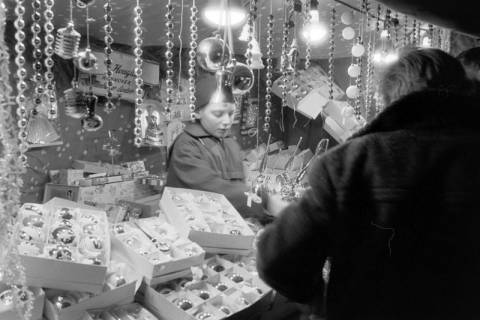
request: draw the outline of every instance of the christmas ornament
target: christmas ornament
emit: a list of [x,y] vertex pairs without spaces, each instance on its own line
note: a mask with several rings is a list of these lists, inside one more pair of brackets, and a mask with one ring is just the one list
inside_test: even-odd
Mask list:
[[166,50],[165,55],[167,68],[166,73],[167,78],[166,81],[166,91],[167,95],[166,100],[165,113],[168,120],[170,120],[171,107],[173,102],[174,92],[174,84],[173,80],[174,74],[173,66],[174,68],[173,58],[173,54],[172,50],[174,46],[173,40],[174,38],[173,27],[174,29],[173,16],[173,5],[171,0],[169,0],[166,6],[167,12],[165,16],[166,20],[165,26],[167,30],[166,35],[167,39],[166,44]]
[[190,115],[192,122],[195,121],[196,97],[195,98],[196,88],[196,78],[195,80],[196,73],[195,69],[196,65],[197,47],[198,32],[198,28],[196,24],[198,19],[197,16],[198,10],[196,6],[196,0],[193,0],[191,8],[190,25],[190,39],[189,62],[189,67],[188,71],[189,77],[189,103]]
[[55,86],[53,81],[54,77],[52,70],[54,66],[54,61],[52,58],[54,51],[53,45],[55,40],[53,34],[54,26],[52,22],[54,17],[53,7],[54,5],[54,0],[44,0],[45,7],[44,16],[45,20],[44,27],[45,35],[44,40],[46,45],[44,51],[45,54],[44,65],[46,69],[45,71],[44,78],[46,82],[45,89],[45,93],[47,96],[49,101],[48,102],[49,107],[48,114],[48,119],[56,119],[58,115],[58,109]]
[[104,18],[105,22],[104,29],[105,34],[104,39],[105,44],[104,53],[105,55],[104,62],[106,69],[105,77],[106,85],[106,96],[107,100],[105,103],[105,112],[108,114],[112,112],[116,107],[112,101],[113,93],[113,73],[112,68],[113,62],[111,56],[113,52],[111,45],[113,44],[114,40],[112,36],[113,31],[112,22],[113,20],[111,12],[112,12],[112,5],[111,0],[106,0],[104,7],[104,11],[105,13]]
[[266,92],[265,97],[265,110],[264,123],[263,127],[264,131],[268,133],[270,129],[271,109],[272,105],[271,100],[273,69],[273,58],[272,60],[273,52],[273,35],[274,17],[271,11],[268,17],[267,32],[267,64],[265,88]]
[[228,47],[224,41],[218,37],[211,37],[202,40],[198,45],[197,56],[197,61],[200,66],[204,69],[208,71],[213,72],[221,69],[221,67],[226,65],[229,59],[230,55],[230,51]]
[[70,0],[70,4],[69,8],[70,12],[70,19],[66,27],[58,29],[57,34],[55,45],[55,53],[59,56],[64,59],[71,59],[76,57],[78,51],[81,35],[75,29],[73,19],[73,7],[72,0]]
[[98,131],[103,125],[103,120],[99,115],[95,114],[95,109],[98,101],[98,97],[92,94],[91,94],[86,97],[87,114],[81,119],[81,123],[82,127],[85,131],[91,132]]
[[352,40],[355,36],[355,32],[353,28],[351,27],[345,27],[342,31],[342,37],[346,40]]
[[340,18],[342,23],[346,25],[351,25],[353,22],[353,17],[354,19],[353,12],[351,11],[347,11],[343,13],[342,14]]

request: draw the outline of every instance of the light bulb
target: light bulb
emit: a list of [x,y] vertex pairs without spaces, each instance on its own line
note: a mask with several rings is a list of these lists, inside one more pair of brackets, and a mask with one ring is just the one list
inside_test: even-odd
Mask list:
[[383,30],[380,35],[380,36],[382,39],[386,39],[389,35],[389,31],[387,30]]
[[431,41],[429,37],[424,37],[422,40],[422,44],[421,46],[425,48],[430,48],[431,46]]
[[245,21],[247,16],[245,10],[237,7],[230,7],[222,10],[221,6],[217,5],[218,6],[209,6],[203,10],[203,15],[207,22],[213,25],[222,27],[227,25],[229,21],[229,26],[233,27],[237,26],[241,24]]
[[314,45],[319,44],[324,40],[325,40],[328,33],[327,27],[324,24],[320,23],[318,10],[311,10],[310,12],[311,18],[310,22],[304,28],[302,32],[303,38],[309,42]]

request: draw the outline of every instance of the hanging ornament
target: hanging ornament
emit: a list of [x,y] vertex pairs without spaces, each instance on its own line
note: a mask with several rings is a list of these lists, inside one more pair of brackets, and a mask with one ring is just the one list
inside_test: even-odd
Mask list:
[[417,20],[415,19],[413,20],[412,31],[412,38],[413,36],[412,43],[412,44],[415,48],[417,45]]
[[353,56],[358,58],[359,57],[360,57],[365,53],[365,49],[363,45],[359,43],[358,43],[353,46],[351,51]]
[[27,142],[31,144],[48,144],[54,142],[60,138],[60,137],[48,119],[43,113],[39,112],[34,108],[31,112],[28,122],[27,129]]
[[212,72],[219,70],[229,62],[230,52],[229,48],[224,41],[218,37],[210,37],[205,39],[204,39],[198,44],[197,57],[197,61],[200,67],[207,71]]
[[188,71],[189,77],[189,103],[190,115],[192,122],[196,119],[195,113],[196,105],[196,95],[195,97],[196,89],[196,73],[195,66],[196,68],[197,45],[198,33],[198,28],[196,24],[198,19],[197,16],[198,10],[196,6],[196,2],[197,1],[193,0],[191,8],[190,25],[190,38],[189,63],[189,67]]
[[111,56],[113,52],[111,45],[113,44],[114,40],[112,36],[113,31],[112,22],[112,5],[111,0],[106,0],[104,7],[104,11],[105,13],[104,18],[105,22],[104,29],[105,35],[104,39],[105,45],[104,51],[105,55],[104,63],[106,68],[105,78],[106,84],[106,96],[107,100],[105,103],[105,112],[108,114],[112,112],[116,107],[112,101],[113,95],[113,73],[112,68],[113,62]]
[[41,60],[43,54],[41,48],[42,41],[39,35],[41,31],[40,21],[41,17],[40,8],[41,10],[41,4],[40,0],[34,0],[32,3],[33,12],[31,17],[32,19],[31,32],[32,30],[32,37],[31,41],[33,48],[32,55],[33,53],[33,60],[32,68],[34,73],[33,77],[34,87],[34,92],[33,98],[34,105],[33,107],[35,111],[42,104],[43,100],[42,98],[45,92],[43,84],[43,77],[42,72],[43,66]]
[[[303,2],[304,6],[304,13],[303,15],[304,19],[303,28],[306,28],[311,22],[312,17],[310,13],[311,2],[309,1],[305,1]],[[306,48],[305,61],[305,70],[309,68],[311,64],[311,46],[310,37],[307,37],[305,43]]]
[[342,31],[342,37],[346,40],[352,40],[355,36],[355,32],[353,28],[351,27],[345,27]]
[[70,14],[70,19],[66,27],[58,29],[57,34],[55,45],[55,53],[59,56],[64,59],[71,59],[76,57],[78,51],[81,35],[74,29],[73,14],[73,7],[72,0],[70,0],[70,8],[69,6]]
[[297,40],[296,38],[293,38],[290,47],[289,51],[287,54],[288,61],[287,66],[287,71],[290,73],[295,73],[297,62],[297,61],[299,54]]
[[288,17],[287,12],[287,8],[284,8],[284,18],[285,18],[283,26],[283,38],[281,59],[282,65],[282,78],[283,82],[282,87],[282,108],[287,106],[287,98],[288,76],[288,57],[287,53],[288,49],[289,29],[289,22],[287,21]]
[[359,90],[357,86],[355,85],[350,85],[346,90],[346,94],[348,98],[353,99],[357,98],[359,95]]
[[359,76],[361,72],[361,69],[359,65],[357,64],[351,64],[348,69],[347,71],[349,76],[353,78],[355,78]]
[[250,91],[253,86],[254,82],[254,75],[252,69],[248,66],[242,63],[237,62],[232,69],[231,81],[232,85],[232,92],[237,95],[244,94]]
[[15,47],[16,55],[15,61],[17,68],[16,76],[18,77],[16,102],[18,106],[16,113],[19,117],[18,125],[19,129],[18,135],[19,139],[20,161],[25,165],[27,161],[25,153],[28,149],[26,138],[27,137],[26,128],[28,122],[27,118],[26,101],[25,91],[26,91],[28,87],[25,80],[27,76],[27,71],[25,67],[25,61],[24,53],[26,48],[24,42],[26,37],[24,32],[25,22],[23,16],[25,13],[24,0],[17,0],[15,9],[16,19],[14,23],[16,31],[15,35],[16,43]]
[[234,104],[235,102],[232,91],[231,82],[231,72],[227,70],[218,70],[215,75],[217,87],[211,97],[209,101],[210,104],[223,104],[225,103]]
[[252,52],[251,50],[252,55],[250,68],[253,69],[263,69],[264,65],[262,59],[263,56],[260,50],[260,46],[258,42],[254,37],[252,40]]
[[341,22],[346,25],[350,25],[354,22],[353,21],[354,16],[352,11],[347,11],[343,13],[342,14],[340,18],[341,18]]
[[78,86],[78,82],[74,80],[72,82],[72,87],[64,91],[65,105],[65,114],[70,117],[76,119],[80,119],[85,116],[87,111],[87,107],[84,94],[83,92],[79,90]]
[[89,8],[87,5],[85,9],[86,11],[86,18],[87,48],[79,52],[75,60],[75,63],[78,69],[83,72],[88,73],[97,68],[97,58],[93,53],[90,47],[90,32],[89,28],[90,24],[89,12]]
[[170,120],[171,111],[171,107],[174,99],[174,80],[173,82],[174,73],[173,66],[174,68],[173,58],[173,54],[172,50],[174,46],[173,40],[174,38],[173,27],[174,29],[173,16],[173,5],[171,0],[169,0],[166,6],[167,12],[165,16],[166,20],[165,24],[167,29],[166,35],[167,39],[166,44],[166,50],[165,54],[167,71],[166,69],[166,93],[167,93],[165,110],[166,118]]
[[143,52],[141,48],[143,43],[142,36],[143,33],[142,26],[143,21],[141,17],[143,11],[140,6],[139,0],[137,0],[136,5],[134,9],[135,16],[134,20],[135,26],[134,30],[135,36],[135,47],[134,51],[135,59],[135,68],[134,72],[136,77],[135,81],[136,87],[135,93],[136,97],[135,99],[134,140],[134,144],[136,147],[140,147],[143,141],[142,136],[142,130],[141,126],[142,122],[141,117],[142,117],[143,99],[144,91],[142,87],[143,86],[142,69],[143,60],[142,57]]
[[330,29],[329,52],[328,67],[329,89],[329,99],[333,101],[333,95],[334,89],[333,91],[334,83],[334,64],[335,42],[335,37],[336,15],[336,8],[332,7],[330,19]]
[[103,120],[99,115],[95,114],[95,109],[98,101],[98,97],[92,94],[91,94],[86,97],[87,114],[81,120],[81,125],[84,130],[90,132],[98,131],[103,125]]
[[268,133],[270,131],[271,109],[272,105],[271,98],[272,87],[273,67],[273,58],[272,60],[273,52],[273,36],[274,18],[272,10],[268,16],[267,29],[267,58],[266,79],[265,86],[266,84],[265,105],[265,110],[264,123],[263,127],[264,131]]
[[54,4],[54,0],[44,0],[45,7],[44,16],[45,20],[44,27],[45,35],[44,40],[46,44],[44,50],[45,56],[44,65],[46,69],[44,76],[46,82],[45,89],[45,93],[48,97],[48,102],[49,106],[48,117],[50,119],[56,119],[58,115],[58,107],[57,103],[55,86],[53,82],[54,76],[52,69],[54,65],[54,61],[52,58],[54,51],[53,45],[55,40],[53,34],[54,26],[52,22],[54,15],[53,8]]
[[78,7],[83,9],[94,4],[95,2],[95,0],[76,0],[77,5]]
[[408,31],[408,17],[405,13],[403,23],[403,46],[405,47],[409,45],[410,41],[409,42]]

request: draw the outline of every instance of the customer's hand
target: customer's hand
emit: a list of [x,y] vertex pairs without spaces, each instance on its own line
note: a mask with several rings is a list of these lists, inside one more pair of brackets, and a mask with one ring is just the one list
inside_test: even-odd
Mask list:
[[283,209],[289,205],[289,202],[282,199],[282,196],[279,194],[270,194],[268,198],[267,207],[267,209],[270,215],[277,217],[279,214]]

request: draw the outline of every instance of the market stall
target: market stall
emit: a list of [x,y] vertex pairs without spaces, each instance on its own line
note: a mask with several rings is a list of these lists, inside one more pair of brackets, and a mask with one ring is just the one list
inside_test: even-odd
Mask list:
[[[0,3],[0,319],[64,320],[115,319],[301,319],[311,312],[280,296],[261,279],[256,268],[256,243],[265,225],[273,221],[282,209],[300,198],[309,187],[308,176],[314,162],[331,148],[340,145],[373,120],[386,107],[376,95],[377,75],[397,60],[402,47],[436,48],[455,54],[478,44],[479,26],[468,23],[476,18],[451,20],[438,6],[431,3],[420,12],[409,2],[357,0],[253,0],[249,1],[147,0],[14,0]],[[204,132],[191,131],[191,124],[198,124],[204,105],[234,105],[228,116],[231,121],[217,141],[233,155],[225,163],[212,156],[225,184],[214,185],[206,167],[199,164],[202,181],[193,183],[191,167],[196,160],[173,148],[187,133],[212,153]],[[227,138],[233,140],[231,150],[224,146]],[[328,263],[323,276],[328,280]],[[172,171],[177,170],[173,184]]]

